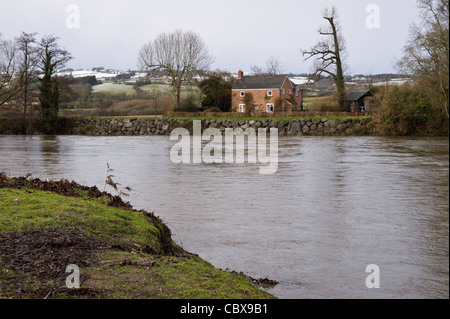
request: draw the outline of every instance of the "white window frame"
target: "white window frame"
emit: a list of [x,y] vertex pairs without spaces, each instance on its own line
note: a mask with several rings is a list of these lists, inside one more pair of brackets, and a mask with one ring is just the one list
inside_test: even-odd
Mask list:
[[240,97],[245,97],[245,91],[240,91]]
[[289,90],[289,95],[293,94],[292,93],[292,90],[290,88]]
[[269,90],[271,91],[267,91],[267,96],[272,97],[273,95],[273,91]]
[[273,113],[274,111],[274,104],[272,103],[267,103],[266,106],[266,112],[269,113]]
[[300,96],[299,95],[299,88],[297,85],[296,90],[296,97]]
[[238,111],[240,113],[245,113],[245,104],[239,104]]
[[283,87],[282,92],[283,96],[285,93],[285,89]]

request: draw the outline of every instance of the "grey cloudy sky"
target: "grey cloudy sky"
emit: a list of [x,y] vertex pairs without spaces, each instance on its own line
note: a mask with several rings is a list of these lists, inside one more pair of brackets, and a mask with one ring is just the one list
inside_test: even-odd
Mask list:
[[[264,65],[267,58],[272,55],[279,56],[283,66],[283,72],[311,72],[311,62],[303,60],[300,49],[312,46],[319,38],[317,30],[324,21],[321,14],[324,7],[337,6],[347,44],[350,74],[372,74],[394,72],[393,60],[400,57],[402,48],[406,41],[410,24],[417,19],[416,0],[318,0],[314,1],[298,0],[195,0],[188,1],[176,0],[167,1],[137,0],[0,0],[2,4],[0,14],[0,33],[4,33],[4,38],[12,38],[22,31],[43,34],[54,34],[60,37],[60,43],[76,57],[69,65],[75,69],[102,66],[107,68],[136,69],[138,52],[142,45],[160,33],[178,29],[194,31],[202,37],[215,59],[212,69],[218,68],[234,72],[239,69],[248,70],[251,65]],[[367,5],[375,4],[379,8],[380,28],[368,28],[365,21],[371,13],[366,12]],[[69,4],[76,4],[80,11],[79,28],[68,28],[66,22],[70,12],[65,11]]]

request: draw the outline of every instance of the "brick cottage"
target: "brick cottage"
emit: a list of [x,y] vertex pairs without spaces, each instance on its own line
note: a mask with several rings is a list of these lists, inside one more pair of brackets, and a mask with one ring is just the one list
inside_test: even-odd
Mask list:
[[272,113],[276,111],[283,111],[288,112],[302,109],[303,99],[303,92],[301,88],[295,84],[285,75],[267,75],[245,76],[243,71],[239,70],[237,80],[232,88],[232,110],[236,112],[248,113],[254,115],[258,115],[264,112],[268,113]]

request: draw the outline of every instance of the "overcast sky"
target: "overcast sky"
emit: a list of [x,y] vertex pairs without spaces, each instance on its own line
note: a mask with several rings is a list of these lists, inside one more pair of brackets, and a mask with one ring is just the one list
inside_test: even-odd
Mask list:
[[[137,68],[137,55],[141,46],[162,32],[168,32],[177,29],[194,31],[202,37],[215,59],[212,69],[220,69],[235,72],[239,69],[247,70],[253,65],[263,66],[270,55],[279,56],[284,72],[302,73],[311,71],[311,62],[303,60],[300,49],[312,47],[320,37],[316,30],[325,22],[321,14],[324,7],[337,6],[343,28],[343,34],[347,43],[350,74],[363,74],[394,73],[393,60],[400,57],[402,48],[408,37],[409,25],[417,19],[416,0],[317,0],[313,1],[301,0],[173,0],[169,1],[135,0],[0,0],[2,4],[0,14],[0,31],[4,38],[14,38],[22,31],[43,34],[54,34],[60,37],[60,44],[72,53],[75,59],[68,65],[75,69],[101,66],[126,70]],[[72,3],[79,8],[79,28],[74,28],[77,19],[71,19],[77,12],[69,10]],[[379,25],[371,18],[376,16],[376,11],[365,12],[374,3],[379,10]]]

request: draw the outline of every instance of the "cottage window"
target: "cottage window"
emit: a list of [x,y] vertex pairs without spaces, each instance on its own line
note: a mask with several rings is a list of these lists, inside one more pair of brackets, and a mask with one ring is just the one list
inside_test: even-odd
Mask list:
[[299,95],[299,88],[297,85],[296,90],[296,97],[300,96]]
[[292,90],[290,88],[289,90],[289,95],[293,94],[292,93]]
[[245,104],[239,104],[239,110],[237,110],[241,113],[244,113],[245,111]]
[[240,92],[240,97],[245,97],[245,92],[243,91]]
[[267,94],[267,96],[271,97],[272,95],[273,97],[273,92],[272,91],[268,91]]
[[285,89],[283,87],[282,92],[282,94],[285,94]]
[[273,113],[274,111],[274,104],[270,103],[266,104],[266,111],[269,113]]

